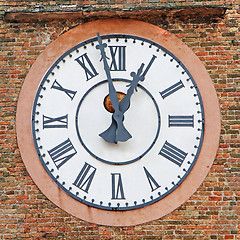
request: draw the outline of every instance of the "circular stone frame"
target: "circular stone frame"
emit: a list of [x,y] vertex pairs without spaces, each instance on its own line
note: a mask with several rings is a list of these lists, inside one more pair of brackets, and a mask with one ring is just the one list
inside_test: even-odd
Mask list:
[[[135,20],[123,19],[108,19],[106,20],[98,20],[80,25],[60,36],[43,51],[32,66],[25,80],[20,93],[18,102],[16,118],[16,127],[18,144],[22,158],[28,172],[37,186],[47,198],[59,207],[74,216],[89,222],[103,225],[118,226],[127,226],[139,224],[160,218],[177,208],[191,197],[206,177],[210,169],[215,158],[219,143],[220,131],[220,116],[219,105],[215,90],[210,77],[203,65],[196,55],[182,42],[177,38],[166,31],[148,23]],[[32,110],[36,93],[40,82],[49,68],[60,56],[80,42],[96,36],[98,31],[100,35],[111,34],[126,34],[139,36],[153,41],[159,44],[175,55],[185,66],[189,71],[193,77],[199,89],[203,102],[205,117],[205,132],[202,147],[198,159],[190,173],[181,185],[166,197],[155,203],[142,208],[126,211],[112,211],[99,209],[88,206],[76,200],[60,189],[47,173],[41,163],[36,151],[32,135],[31,118]]]

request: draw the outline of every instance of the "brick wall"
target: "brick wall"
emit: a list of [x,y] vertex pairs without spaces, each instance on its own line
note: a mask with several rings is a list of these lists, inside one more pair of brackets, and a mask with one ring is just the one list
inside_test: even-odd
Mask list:
[[[182,0],[175,1],[165,0],[158,1],[152,0],[130,0],[66,1],[62,0],[48,1],[42,1],[0,0],[0,201],[0,239],[117,239],[240,239],[240,226],[239,222],[240,210],[240,133],[240,59],[240,14],[239,1],[229,0],[224,1]],[[177,36],[191,48],[201,60],[211,77],[218,95],[221,112],[222,127],[219,150],[209,174],[198,190],[185,204],[161,219],[141,225],[129,227],[110,227],[100,226],[82,221],[71,216],[51,203],[38,189],[27,172],[22,161],[17,144],[15,122],[16,108],[18,97],[23,81],[31,66],[41,52],[58,36],[81,23],[103,17],[107,17],[111,12],[116,17],[124,17],[135,18],[147,21],[166,29]],[[79,18],[55,19],[34,19],[33,15],[43,11],[60,11],[86,11]],[[16,20],[16,15],[20,10],[33,14],[28,17]],[[214,15],[209,15],[209,8],[204,10],[205,6],[216,7],[222,11]],[[149,18],[145,18],[141,11],[148,13],[152,9],[159,10]],[[199,12],[203,8],[202,15],[195,14],[194,10]],[[141,12],[134,13],[134,9]]]

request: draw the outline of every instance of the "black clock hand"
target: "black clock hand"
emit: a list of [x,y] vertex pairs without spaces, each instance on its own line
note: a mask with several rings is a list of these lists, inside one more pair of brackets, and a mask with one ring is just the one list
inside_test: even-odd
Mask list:
[[[119,102],[117,93],[112,81],[109,67],[106,58],[107,60],[106,54],[104,49],[108,46],[105,42],[104,45],[100,36],[97,32],[99,46],[98,44],[95,48],[100,49],[104,65],[104,69],[107,76],[109,91],[110,100],[113,107],[115,111],[113,114],[113,120],[111,126],[105,131],[98,136],[101,136],[105,141],[109,142],[126,141],[131,137],[131,136],[129,132],[126,129],[123,124],[123,114],[119,109]],[[118,140],[116,140],[116,139],[118,135]]]

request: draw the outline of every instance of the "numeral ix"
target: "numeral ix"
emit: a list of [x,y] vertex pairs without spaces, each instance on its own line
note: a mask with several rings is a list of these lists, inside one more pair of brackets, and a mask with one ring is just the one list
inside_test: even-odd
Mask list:
[[58,117],[57,118],[53,118],[43,115],[43,129],[48,128],[68,128],[68,113],[67,115]]

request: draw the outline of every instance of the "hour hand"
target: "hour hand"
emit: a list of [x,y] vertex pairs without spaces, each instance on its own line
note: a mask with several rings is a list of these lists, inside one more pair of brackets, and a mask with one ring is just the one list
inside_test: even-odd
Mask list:
[[132,72],[131,73],[131,77],[133,78],[132,82],[128,85],[129,87],[129,88],[126,95],[121,101],[119,105],[119,108],[120,110],[123,114],[129,109],[130,105],[130,99],[135,89],[137,92],[137,86],[139,81],[143,81],[145,76],[141,75],[144,66],[143,62],[140,67],[137,72],[138,73]]

